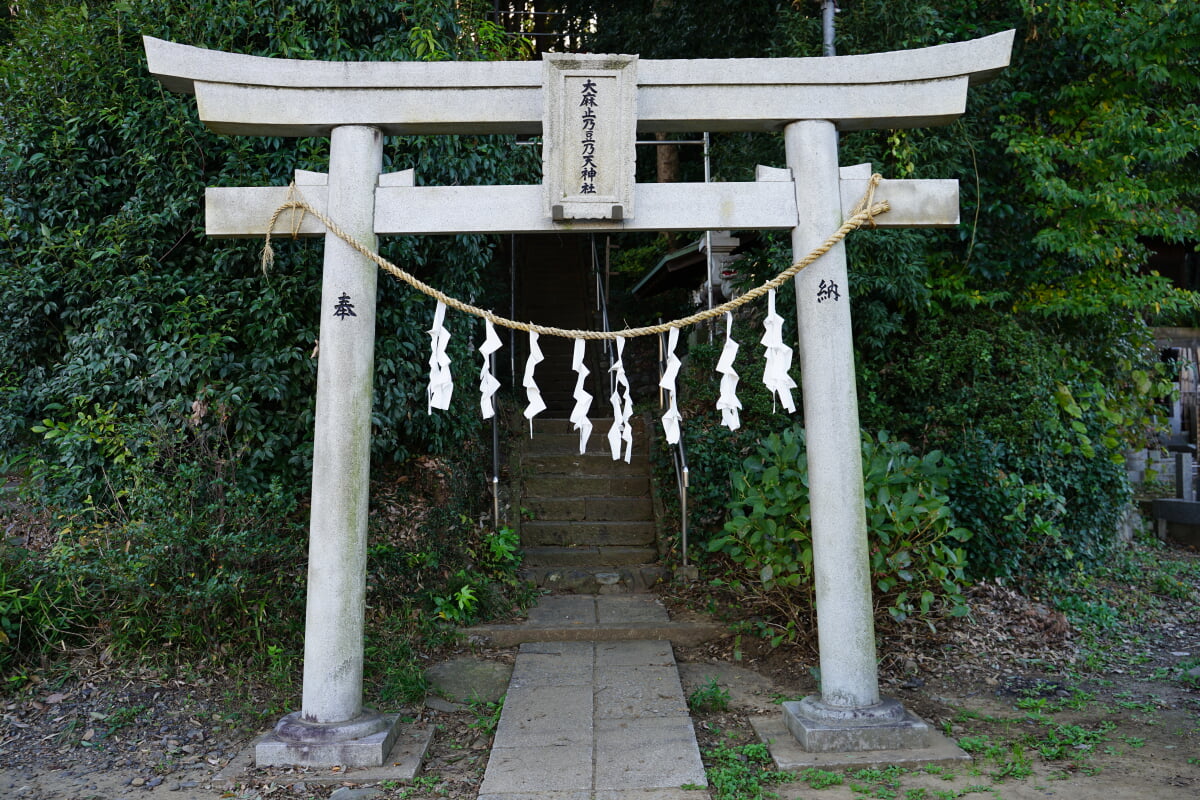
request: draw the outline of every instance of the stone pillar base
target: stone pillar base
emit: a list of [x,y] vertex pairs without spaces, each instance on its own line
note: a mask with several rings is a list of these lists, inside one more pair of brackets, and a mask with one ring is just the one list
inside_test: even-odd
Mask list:
[[335,723],[312,723],[303,721],[297,711],[282,718],[273,731],[262,738],[255,746],[255,766],[368,767],[382,767],[399,733],[399,717],[365,710],[360,716],[352,720]]
[[822,753],[882,750],[910,750],[930,747],[932,740],[932,731],[926,723],[895,700],[885,698],[877,705],[855,708],[844,708],[825,705],[817,697],[808,697],[803,700],[783,703],[785,725],[805,751]]

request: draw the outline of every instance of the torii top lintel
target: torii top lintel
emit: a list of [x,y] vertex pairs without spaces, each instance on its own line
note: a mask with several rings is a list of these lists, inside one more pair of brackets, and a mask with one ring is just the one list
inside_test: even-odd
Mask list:
[[[373,125],[387,134],[540,134],[543,120],[543,68],[539,62],[334,62],[265,58],[205,49],[143,37],[150,71],[169,89],[196,95],[200,117],[214,132],[239,135],[326,136],[339,125]],[[945,124],[964,113],[968,86],[991,78],[1009,64],[1014,30],[978,39],[912,50],[863,55],[811,58],[638,61],[637,128],[646,131],[714,131],[773,130],[800,119],[832,120],[841,130],[920,127]]]

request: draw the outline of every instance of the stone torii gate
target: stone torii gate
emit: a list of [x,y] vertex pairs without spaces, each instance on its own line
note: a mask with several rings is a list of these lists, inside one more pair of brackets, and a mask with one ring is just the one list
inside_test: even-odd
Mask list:
[[[758,229],[789,229],[797,260],[835,231],[868,184],[869,166],[838,168],[837,131],[946,125],[964,112],[968,87],[1007,67],[1014,36],[1012,30],[980,39],[910,51],[820,58],[713,60],[639,60],[634,56],[548,55],[543,62],[336,63],[243,56],[144,38],[150,71],[169,89],[195,94],[200,117],[212,131],[233,135],[329,137],[329,174],[297,172],[296,191],[359,242],[374,249],[379,235]],[[382,765],[396,733],[395,719],[363,709],[362,684],[369,448],[377,269],[371,262],[307,215],[298,226],[299,236],[325,236],[302,703],[255,752],[259,764]],[[842,751],[922,746],[925,724],[879,694],[845,252],[840,243],[795,278],[808,455],[821,675],[820,695],[785,705],[785,722],[806,751]],[[525,186],[416,186],[411,171],[381,175],[383,137],[390,134],[543,134],[543,184]],[[690,132],[783,131],[787,169],[760,168],[754,182],[637,185],[633,179],[636,132]],[[952,226],[958,223],[957,181],[951,180],[882,181],[874,195],[893,209],[876,221],[882,227]],[[206,190],[207,234],[225,237],[262,237],[273,212],[289,198],[287,186]],[[274,232],[293,231],[286,212]]]

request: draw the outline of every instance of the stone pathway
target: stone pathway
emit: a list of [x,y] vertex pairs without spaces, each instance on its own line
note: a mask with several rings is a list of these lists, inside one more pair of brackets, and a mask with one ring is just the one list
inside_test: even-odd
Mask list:
[[[707,783],[670,642],[658,640],[529,642],[521,645],[478,800],[696,800],[707,795],[681,787],[703,787]],[[530,612],[530,626],[598,625],[618,623],[622,617],[641,622],[668,623],[666,611],[649,595],[618,596],[547,596]]]

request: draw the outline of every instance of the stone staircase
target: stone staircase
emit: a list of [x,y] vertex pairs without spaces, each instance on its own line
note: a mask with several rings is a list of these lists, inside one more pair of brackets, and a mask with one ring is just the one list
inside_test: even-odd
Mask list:
[[[518,274],[517,313],[519,318],[550,326],[569,329],[593,329],[596,323],[587,237],[581,235],[525,236],[518,251],[519,270]],[[574,405],[573,392],[578,375],[571,369],[574,341],[554,336],[541,336],[538,343],[544,359],[537,367],[537,380],[545,406],[544,416],[568,418]],[[600,395],[598,378],[601,374],[600,345],[589,341],[586,351],[586,364],[589,370],[586,388],[596,398]],[[528,352],[526,336],[518,338],[518,357],[522,371]]]
[[596,594],[643,591],[659,579],[663,571],[656,563],[658,552],[646,434],[643,420],[634,420],[635,453],[630,464],[612,460],[606,439],[611,420],[595,419],[586,454],[579,454],[579,437],[568,420],[535,419],[533,438],[523,437],[518,454],[517,499],[527,518],[520,522],[525,577],[554,592]]

